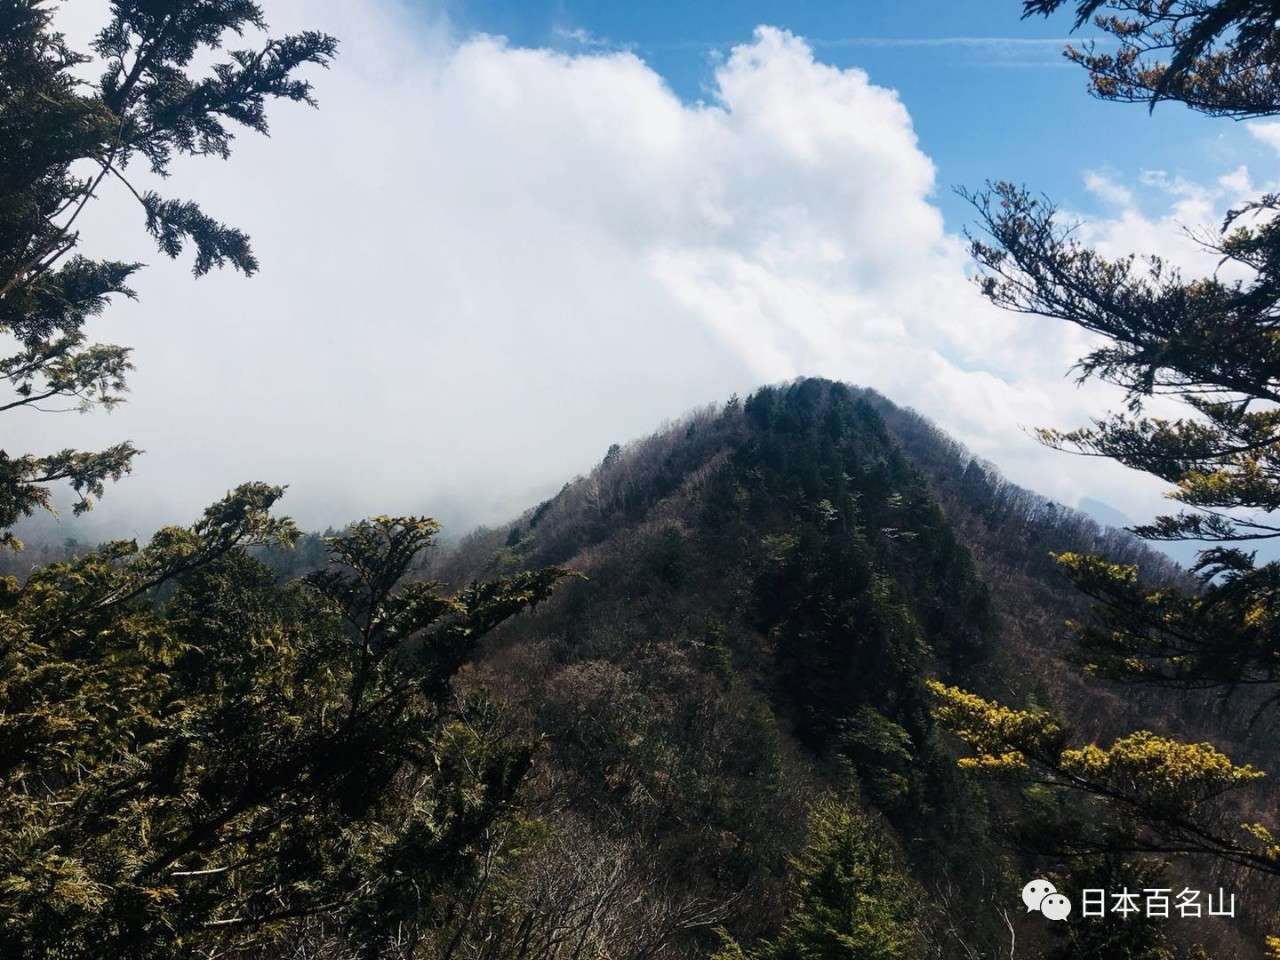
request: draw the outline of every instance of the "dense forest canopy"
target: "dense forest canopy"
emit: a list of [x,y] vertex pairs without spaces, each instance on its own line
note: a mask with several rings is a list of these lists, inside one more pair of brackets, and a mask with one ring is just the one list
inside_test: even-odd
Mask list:
[[[1013,484],[921,416],[866,388],[804,377],[705,407],[643,439],[609,447],[599,464],[511,522],[442,545],[438,522],[425,516],[375,516],[323,535],[304,533],[278,511],[284,487],[247,481],[186,525],[96,545],[20,544],[12,529],[68,484],[84,511],[142,455],[128,440],[97,451],[0,452],[0,694],[0,956],[52,960],[261,958],[265,960],[972,960],[1001,957],[1191,960],[1280,952],[1280,848],[1275,797],[1279,563],[1261,563],[1240,544],[1278,536],[1275,196],[1233,211],[1209,247],[1251,279],[1187,278],[1155,257],[1106,258],[1082,243],[1050,202],[1007,183],[969,194],[978,217],[970,247],[981,292],[999,307],[1073,323],[1100,338],[1078,372],[1122,387],[1125,408],[1078,430],[1040,432],[1047,447],[1110,458],[1170,482],[1185,512],[1120,532]],[[313,103],[308,72],[334,62],[339,43],[319,30],[270,37],[264,10],[251,0],[114,0],[89,52],[72,49],[44,1],[0,2],[0,327],[7,336],[2,412],[106,408],[122,403],[133,361],[129,347],[90,342],[87,324],[125,296],[140,264],[81,255],[81,214],[109,182],[129,193],[161,255],[191,258],[194,278],[228,265],[249,278],[261,267],[245,234],[187,201],[134,186],[137,166],[165,176],[180,156],[230,160],[237,132],[265,133],[274,102]],[[1099,98],[1244,118],[1274,114],[1275,10],[1251,0],[1027,0],[1027,17],[1071,6],[1116,44],[1068,51]],[[1053,919],[1022,907],[1028,877],[1058,890],[1228,888],[1246,908],[1183,926],[1115,915]],[[1200,563],[1185,572],[1143,540],[1204,542]],[[1154,396],[1184,403],[1182,420],[1149,413]]]

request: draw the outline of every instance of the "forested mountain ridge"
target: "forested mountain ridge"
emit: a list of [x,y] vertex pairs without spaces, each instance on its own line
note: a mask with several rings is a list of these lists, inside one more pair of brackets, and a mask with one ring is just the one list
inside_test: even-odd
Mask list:
[[[430,575],[454,582],[558,564],[582,574],[541,609],[498,630],[464,683],[496,692],[521,728],[544,741],[531,803],[546,811],[556,855],[530,861],[535,872],[577,877],[559,858],[567,851],[622,850],[628,881],[665,925],[617,916],[587,925],[602,949],[615,922],[640,940],[609,946],[631,955],[694,956],[709,950],[721,925],[734,940],[730,949],[768,953],[807,949],[788,940],[800,917],[821,915],[823,905],[806,902],[800,862],[807,816],[833,795],[860,835],[887,842],[905,911],[860,925],[893,932],[894,946],[868,946],[866,956],[973,956],[1007,952],[1012,921],[1026,955],[1061,955],[1045,929],[1007,911],[1022,871],[1070,870],[1009,826],[1027,820],[1026,796],[973,782],[956,771],[954,752],[930,719],[924,681],[932,676],[1021,703],[1051,705],[1067,712],[1089,736],[1108,738],[1131,724],[1197,734],[1210,704],[1187,697],[1132,696],[1085,686],[1068,662],[1065,620],[1088,609],[1054,567],[1051,551],[1099,551],[1139,566],[1154,583],[1186,579],[1176,565],[1141,542],[1008,483],[922,419],[870,391],[810,378],[693,413],[651,437],[610,450],[599,467],[503,528],[478,532],[433,557]],[[598,877],[580,861],[583,916],[595,916]],[[1226,951],[1237,933],[1214,929],[1209,936]]]
[[[1247,548],[1280,537],[1280,196],[1238,197],[1217,228],[1192,234],[1215,266],[1194,277],[1161,255],[1125,254],[1030,188],[993,181],[958,193],[974,208],[964,272],[995,307],[1073,325],[1089,335],[1075,372],[1122,390],[1123,405],[1075,429],[1035,431],[1047,448],[1104,457],[1167,482],[1176,511],[1135,528],[1147,540],[1202,545],[1189,572],[1004,481],[915,416],[868,392],[817,379],[761,389],[625,448],[514,523],[441,552],[433,517],[376,515],[326,536],[305,536],[277,508],[285,487],[245,481],[194,519],[139,540],[23,547],[20,527],[65,502],[81,515],[133,469],[143,437],[99,436],[84,450],[27,430],[0,453],[0,957],[40,960],[677,960],[1280,959],[1280,813],[1266,774],[1280,769],[1280,564]],[[117,407],[133,384],[134,345],[95,342],[104,310],[133,296],[138,263],[116,217],[80,217],[112,185],[124,195],[162,259],[186,258],[197,277],[226,266],[248,277],[260,269],[249,235],[165,184],[196,158],[228,160],[242,133],[268,133],[271,104],[315,104],[310,75],[334,61],[338,39],[316,29],[274,35],[254,0],[113,0],[93,31],[60,31],[59,3],[13,0],[0,18],[0,327],[10,344],[0,366],[10,416]],[[1275,3],[1245,0],[1024,0],[1024,19],[1074,6],[1074,26],[1104,39],[1065,49],[1101,100],[1181,104],[1212,117],[1280,116]],[[975,315],[954,309],[950,284],[882,298],[959,329]],[[200,441],[212,424],[184,377],[157,399]],[[271,335],[252,347],[277,398],[277,371],[324,372]],[[407,349],[426,341],[452,370],[471,346],[418,322],[385,341]],[[495,302],[477,312],[558,345],[548,312]],[[1140,910],[1136,895],[1216,890],[1204,913]],[[878,217],[853,232],[917,272],[910,247]],[[484,443],[482,422],[416,392],[397,408],[431,412]],[[357,448],[333,445],[360,493],[388,492]],[[239,359],[226,302],[191,321]],[[269,294],[242,314],[262,323],[324,322],[328,311],[274,311]],[[444,263],[388,315],[409,317],[452,271]],[[532,404],[557,377],[497,377]],[[821,259],[865,294],[860,257],[827,257]],[[861,320],[846,298],[817,297],[814,315]],[[476,354],[490,371],[521,342],[505,336]],[[1112,902],[1100,913],[1065,909],[1087,886]],[[391,378],[409,391],[436,379],[416,362]],[[910,209],[934,203],[923,163]],[[716,118],[748,115],[728,85]],[[596,324],[572,295],[551,310]],[[804,191],[832,213],[848,194]],[[511,232],[509,219],[466,218],[482,230]],[[795,70],[768,71],[804,97]],[[218,373],[206,350],[190,370]],[[746,124],[775,142],[778,124]],[[420,430],[410,452],[435,453]],[[941,326],[907,324],[927,341]],[[135,358],[171,356],[140,343]]]
[[565,586],[542,614],[511,625],[477,667],[475,679],[512,706],[521,726],[546,738],[547,803],[570,811],[574,835],[644,853],[638,884],[649,904],[671,902],[663,912],[685,920],[651,946],[679,956],[713,947],[712,927],[721,924],[747,940],[777,932],[788,914],[788,859],[803,846],[807,806],[827,789],[862,790],[880,815],[942,836],[984,838],[960,804],[938,805],[967,789],[935,743],[922,679],[939,671],[956,679],[987,654],[990,600],[921,477],[909,466],[869,403],[840,385],[807,381],[692,415],[661,434],[609,454],[598,469],[506,529],[477,534],[437,561],[433,574],[449,580],[558,563],[586,576]]
[[[7,867],[22,883],[6,888],[22,922],[0,928],[18,955],[63,939],[90,957],[101,940],[151,956],[200,956],[234,917],[245,955],[266,958],[442,957],[481,960],[866,958],[872,960],[997,957],[1255,958],[1279,897],[1270,882],[1201,860],[1117,856],[1089,844],[1108,822],[1093,802],[970,776],[936,717],[935,679],[1023,708],[1051,708],[1080,735],[1102,744],[1135,727],[1216,743],[1234,756],[1274,769],[1276,746],[1237,709],[1232,727],[1208,695],[1083,684],[1063,622],[1089,610],[1049,558],[1052,551],[1098,551],[1139,566],[1147,583],[1188,583],[1185,573],[1140,542],[1006,482],[923,419],[870,391],[809,378],[696,411],[643,440],[611,448],[597,467],[509,524],[440,546],[430,519],[374,517],[334,536],[304,535],[265,514],[281,490],[240,489],[190,529],[169,528],[147,548],[121,541],[6,582],[18,613],[39,602],[83,622],[46,652],[47,637],[15,633],[6,695],[46,725],[24,729],[7,755],[23,776],[44,776],[56,803],[10,794],[24,825]],[[1019,890],[1029,875],[1066,884],[1223,884],[1250,906],[1234,922],[1053,924],[1020,908]],[[74,659],[80,635],[100,636],[105,654],[82,677],[35,667]],[[153,720],[141,733],[94,706],[108,691]],[[82,781],[67,764],[91,747],[100,775]],[[160,869],[202,891],[195,899],[149,878]],[[49,852],[71,846],[86,852],[73,863]]]
[[[1016,705],[1053,707],[1087,737],[1105,743],[1133,725],[1202,740],[1223,715],[1208,696],[1112,689],[1082,681],[1063,622],[1089,610],[1051,560],[1057,551],[1097,552],[1138,566],[1149,582],[1186,582],[1186,574],[1144,543],[1013,485],[923,419],[871,391],[809,378],[694,412],[645,439],[612,448],[598,466],[510,524],[427,549],[406,578],[432,594],[435,579],[474,605],[477,582],[517,584],[545,569],[573,572],[538,609],[500,624],[452,680],[451,735],[468,743],[433,803],[464,808],[477,800],[451,785],[485,779],[485,764],[512,764],[512,779],[489,785],[488,823],[460,843],[463,871],[432,900],[428,953],[481,960],[565,960],[589,954],[672,958],[810,953],[824,937],[851,938],[851,957],[962,957],[1006,955],[1014,937],[1021,957],[1090,956],[1014,906],[1026,875],[1135,877],[1128,863],[1061,855],[1086,806],[1065,810],[1030,792],[972,779],[957,768],[955,747],[932,719],[926,682],[934,677]],[[167,604],[184,626],[195,609],[256,609],[243,628],[269,651],[295,603],[299,576],[323,590],[351,561],[330,566],[335,544],[368,537],[368,528],[328,539],[306,534],[294,546],[266,541],[250,551],[276,573],[277,587],[243,560],[248,593],[189,580]],[[1129,956],[1180,958],[1197,942],[1214,945],[1213,957],[1249,957],[1271,918],[1255,910],[1245,921],[1172,931],[1145,930]],[[1214,739],[1235,756],[1273,766],[1275,746],[1242,719]],[[1276,902],[1267,884],[1174,862],[1169,876],[1224,883],[1257,903]],[[348,935],[308,924],[303,942],[341,951]],[[832,871],[848,878],[848,889],[815,882]]]
[[[978,579],[982,601],[964,611],[939,606],[940,597],[928,596],[933,619],[964,624],[987,635],[983,656],[1016,655],[1055,659],[1066,650],[1063,618],[1083,616],[1089,605],[1062,576],[1052,556],[1063,551],[1100,554],[1138,566],[1144,579],[1154,583],[1186,583],[1190,579],[1173,561],[1124,530],[1102,526],[1084,514],[1006,481],[995,466],[983,462],[924,418],[868,389],[809,378],[781,388],[766,388],[745,404],[735,399],[691,413],[658,433],[623,447],[615,445],[591,474],[568,483],[556,496],[532,508],[510,525],[476,532],[434,557],[433,574],[460,583],[486,569],[567,562],[576,557],[589,564],[602,543],[622,529],[659,522],[649,514],[682,515],[679,494],[702,507],[706,482],[731,459],[746,456],[738,446],[757,444],[759,431],[790,436],[791,466],[810,470],[799,451],[822,435],[807,432],[811,418],[842,416],[823,411],[831,389],[857,413],[849,415],[863,434],[874,437],[874,447],[856,444],[849,457],[859,470],[881,471],[881,490],[894,487],[879,516],[866,516],[886,544],[927,534],[925,542]],[[906,509],[905,497],[919,511],[940,508],[943,521],[935,515],[929,530],[898,530],[890,513]],[[806,488],[816,504],[829,499],[816,494],[814,475],[794,478],[798,488],[772,491],[796,501]],[[997,628],[990,623],[1000,610],[1005,614]],[[1054,669],[1064,683],[1072,672]]]

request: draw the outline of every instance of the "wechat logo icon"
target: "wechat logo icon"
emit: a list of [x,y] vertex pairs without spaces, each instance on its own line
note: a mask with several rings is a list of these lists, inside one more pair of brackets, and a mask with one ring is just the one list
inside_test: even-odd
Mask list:
[[1071,911],[1071,902],[1066,896],[1057,892],[1055,886],[1048,880],[1037,878],[1027,883],[1022,890],[1022,899],[1027,908],[1027,912],[1039,911],[1048,919],[1058,921],[1065,920]]

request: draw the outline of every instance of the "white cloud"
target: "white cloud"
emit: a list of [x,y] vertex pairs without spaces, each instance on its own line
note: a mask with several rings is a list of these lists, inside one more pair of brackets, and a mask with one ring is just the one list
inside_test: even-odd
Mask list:
[[718,66],[712,103],[684,104],[631,52],[522,50],[493,37],[452,38],[446,26],[385,2],[292,2],[273,7],[276,30],[306,25],[330,30],[345,40],[334,70],[316,77],[321,110],[275,109],[271,141],[245,137],[231,163],[184,162],[162,190],[193,198],[252,233],[264,271],[251,281],[227,274],[192,282],[184,265],[161,263],[141,239],[137,214],[122,196],[102,201],[86,231],[99,251],[151,261],[136,285],[143,300],[110,309],[95,334],[137,346],[132,401],[112,416],[24,420],[24,447],[90,446],[129,436],[149,451],[134,476],[108,492],[103,517],[184,519],[239,480],[257,478],[293,484],[286,508],[308,525],[324,525],[372,512],[422,511],[498,520],[597,461],[610,442],[642,435],[687,408],[798,374],[824,374],[871,386],[929,416],[1018,481],[1069,503],[1091,495],[1138,517],[1149,513],[1155,485],[1106,463],[1048,454],[1021,430],[1026,425],[1074,426],[1115,399],[1101,386],[1079,392],[1064,375],[1086,342],[1073,327],[1007,315],[985,304],[966,277],[967,256],[933,204],[934,170],[898,97],[860,72],[822,65],[802,39],[765,27]]
[[1114,179],[1106,174],[1095,171],[1087,171],[1084,180],[1086,189],[1108,203],[1123,208],[1131,208],[1134,204],[1134,198],[1132,192]]
[[1080,237],[1108,256],[1117,257],[1133,253],[1158,256],[1188,275],[1216,274],[1225,279],[1243,278],[1248,274],[1236,264],[1221,264],[1222,258],[1204,246],[1199,239],[1212,235],[1221,224],[1226,212],[1275,189],[1275,184],[1255,184],[1246,167],[1238,167],[1207,183],[1194,182],[1158,169],[1142,171],[1130,187],[1113,177],[1091,172],[1085,175],[1085,187],[1109,206],[1109,216],[1091,217],[1069,214],[1082,220]]
[[1257,140],[1280,152],[1280,121],[1257,121],[1246,124],[1247,129]]

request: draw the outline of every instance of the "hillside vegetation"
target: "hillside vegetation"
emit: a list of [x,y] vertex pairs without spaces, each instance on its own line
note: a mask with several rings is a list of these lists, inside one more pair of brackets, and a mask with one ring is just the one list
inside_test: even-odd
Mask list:
[[[865,389],[808,378],[706,408],[622,448],[511,523],[444,547],[429,516],[374,516],[323,536],[303,534],[276,510],[284,487],[244,482],[186,526],[164,526],[146,542],[20,543],[63,496],[83,514],[143,455],[130,439],[0,454],[0,957],[19,960],[1172,960],[1280,957],[1280,826],[1267,772],[1280,770],[1280,566],[1246,547],[1280,535],[1280,338],[1277,334],[1280,196],[1258,196],[1198,238],[1224,270],[1187,279],[1157,256],[1104,256],[1045,198],[1005,181],[961,193],[974,207],[969,253],[979,292],[999,308],[1073,324],[1089,335],[1076,371],[1120,389],[1124,406],[1073,430],[1038,430],[1047,447],[1107,458],[1165,481],[1178,511],[1134,529],[1147,540],[1200,545],[1186,572],[1138,541],[1011,484],[918,416]],[[267,133],[270,104],[314,102],[309,75],[334,61],[338,40],[314,29],[274,36],[254,0],[113,0],[83,51],[58,32],[48,0],[0,4],[0,252],[1,414],[110,409],[127,398],[134,350],[89,336],[143,264],[111,258],[80,217],[108,184],[121,188],[160,256],[188,259],[194,274],[260,269],[249,236],[167,189],[197,158],[229,160],[242,134]],[[1104,101],[1178,103],[1215,117],[1280,115],[1275,5],[1254,0],[1024,0],[1025,17],[1074,6],[1076,30],[1091,22],[1109,43],[1066,51]],[[1118,914],[1051,918],[1022,908],[1028,878],[1080,888],[1231,891],[1241,912],[1187,923]],[[1147,409],[1156,395],[1183,412],[1174,420]],[[162,398],[186,419],[184,396]]]
[[[812,956],[887,958],[997,956],[1086,957],[1089,948],[1015,909],[1025,875],[1115,877],[1116,883],[1211,877],[1262,903],[1275,898],[1268,883],[1174,859],[1121,858],[1074,848],[1106,815],[1017,784],[973,779],[957,766],[957,747],[935,722],[931,680],[1076,717],[1085,736],[1104,741],[1135,725],[1200,738],[1220,716],[1217,700],[1183,691],[1134,694],[1081,681],[1063,621],[1088,612],[1049,554],[1097,550],[1139,565],[1146,583],[1187,586],[1186,574],[1138,541],[1008,483],[922,419],[871,392],[824,380],[803,380],[695,412],[643,440],[611,448],[599,466],[509,524],[440,547],[431,522],[379,517],[326,540],[266,517],[279,490],[244,489],[186,533],[74,555],[36,571],[12,597],[18,611],[49,603],[106,644],[90,672],[50,673],[47,664],[84,656],[50,637],[16,635],[4,695],[40,720],[8,744],[13,783],[41,782],[47,794],[10,793],[9,811],[25,822],[9,868],[18,921],[5,928],[14,955],[38,955],[38,943],[112,944],[148,956],[205,956],[221,942],[260,957],[434,956],[500,960]],[[1130,956],[1195,957],[1195,940],[1244,958],[1271,918],[1257,911],[1238,926],[1209,921],[1183,940],[1154,925],[1123,929]],[[1219,743],[1268,764],[1275,746],[1243,724]],[[128,691],[131,712],[163,721],[119,725],[97,710],[108,690]]]
[[[510,704],[516,724],[544,741],[530,802],[553,813],[551,849],[626,850],[632,886],[663,902],[668,927],[631,921],[653,939],[626,949],[698,956],[721,926],[746,950],[775,950],[794,921],[804,826],[812,812],[821,831],[834,801],[870,843],[887,843],[912,899],[910,955],[961,956],[1008,947],[1001,907],[1015,902],[1022,872],[1066,868],[1051,839],[1060,811],[1032,810],[1047,833],[1043,850],[1022,828],[1034,799],[1015,790],[973,783],[957,773],[952,749],[931,721],[924,681],[933,676],[1029,704],[1053,704],[1079,717],[1091,737],[1111,736],[1135,722],[1199,733],[1198,714],[1213,707],[1183,695],[1131,697],[1084,685],[1068,662],[1065,620],[1087,609],[1052,563],[1051,550],[1102,550],[1138,563],[1154,583],[1186,579],[1171,562],[1134,539],[1011,485],[920,418],[872,393],[825,381],[804,380],[692,414],[650,438],[611,450],[599,467],[506,527],[480,532],[433,559],[431,575],[458,582],[558,563],[580,573],[542,609],[499,630],[467,680]],[[588,938],[600,950],[611,944],[606,909]],[[1045,931],[1011,915],[1025,946]]]

